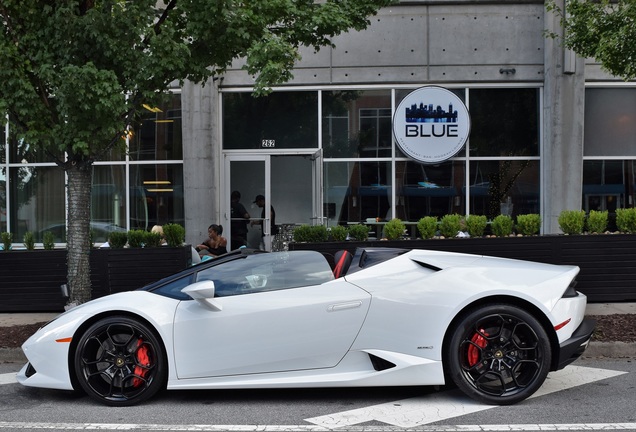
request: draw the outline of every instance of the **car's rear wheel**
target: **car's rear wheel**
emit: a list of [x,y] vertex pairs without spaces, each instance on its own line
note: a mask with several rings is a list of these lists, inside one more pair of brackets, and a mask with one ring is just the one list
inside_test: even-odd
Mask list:
[[128,317],[114,316],[98,321],[88,328],[80,338],[75,354],[74,365],[77,378],[84,391],[92,398],[111,406],[127,406],[137,404],[150,398],[165,385],[167,374],[167,365],[165,351],[161,342],[153,330],[140,321]]
[[549,371],[551,362],[551,350],[548,337],[544,329],[535,317],[517,306],[500,304],[480,307],[466,314],[455,327],[447,349],[446,358],[448,362],[446,366],[450,376],[457,386],[469,396],[483,403],[489,404],[506,405],[516,403],[529,397],[543,384]]

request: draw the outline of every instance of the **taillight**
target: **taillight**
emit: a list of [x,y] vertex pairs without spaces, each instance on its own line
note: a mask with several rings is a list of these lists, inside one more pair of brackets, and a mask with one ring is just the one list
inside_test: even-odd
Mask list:
[[563,298],[569,298],[576,297],[579,295],[575,288],[577,284],[576,280],[573,279],[572,281],[564,293],[562,297]]

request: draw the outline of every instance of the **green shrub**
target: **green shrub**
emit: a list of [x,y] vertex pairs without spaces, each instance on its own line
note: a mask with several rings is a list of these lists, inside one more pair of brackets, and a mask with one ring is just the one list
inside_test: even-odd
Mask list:
[[347,239],[348,231],[346,227],[339,225],[338,225],[331,227],[330,231],[332,241],[344,241]]
[[458,214],[448,214],[450,215],[445,215],[441,218],[439,226],[440,234],[445,237],[455,237],[461,229],[461,224],[462,216]]
[[164,235],[168,246],[173,247],[177,247],[182,246],[185,240],[185,228],[178,224],[174,223],[170,223],[163,226]]
[[396,240],[402,238],[403,235],[406,228],[406,226],[401,219],[397,218],[393,218],[385,225],[384,229],[387,239],[392,240]]
[[329,237],[329,233],[324,225],[316,225],[312,226],[308,225],[301,225],[295,229],[293,235],[294,241],[301,242],[324,242],[328,241]]
[[437,217],[431,216],[427,216],[422,218],[418,222],[417,227],[418,231],[423,239],[429,239],[435,236],[438,228],[438,221]]
[[154,232],[148,232],[144,231],[143,241],[144,247],[148,248],[149,247],[157,247],[161,246],[162,240],[162,236],[160,233]]
[[488,224],[486,215],[469,215],[466,219],[466,225],[468,233],[472,237],[482,237]]
[[361,224],[356,224],[358,225],[353,225],[349,227],[349,235],[359,241],[366,241],[368,238],[369,233],[370,229],[368,226]]
[[29,250],[34,250],[35,248],[35,237],[33,232],[29,231],[27,231],[24,235],[23,239],[23,243],[26,249]]
[[619,231],[623,232],[632,233],[636,233],[636,208],[626,208],[622,209],[616,209],[616,224]]
[[311,225],[304,224],[299,226],[294,229],[293,234],[293,240],[296,242],[309,242],[310,240]]
[[310,229],[311,242],[326,242],[329,238],[329,234],[325,225],[312,225]]
[[109,246],[112,248],[123,248],[128,241],[128,233],[126,232],[115,231],[110,233],[108,238]]
[[500,214],[494,218],[491,225],[491,229],[493,234],[498,237],[507,237],[511,235],[513,231],[513,221],[511,217],[507,215],[502,215]]
[[0,235],[1,240],[3,245],[3,249],[8,252],[11,248],[12,242],[13,237],[11,233],[7,232],[2,232]]
[[128,241],[129,247],[134,248],[140,248],[144,246],[144,240],[146,236],[146,231],[137,229],[135,230],[130,230],[128,233]]
[[593,233],[602,233],[606,231],[608,223],[608,211],[603,211],[591,210],[588,215],[587,220],[587,228],[588,232]]
[[53,250],[55,246],[55,238],[53,233],[49,231],[47,231],[43,233],[43,248],[46,250]]
[[516,219],[516,229],[518,233],[525,235],[536,235],[539,233],[541,225],[541,216],[538,214],[526,214],[524,215],[518,215]]
[[561,229],[565,234],[573,235],[574,234],[581,234],[583,231],[585,223],[585,212],[582,210],[565,210],[561,212],[558,218],[558,222]]

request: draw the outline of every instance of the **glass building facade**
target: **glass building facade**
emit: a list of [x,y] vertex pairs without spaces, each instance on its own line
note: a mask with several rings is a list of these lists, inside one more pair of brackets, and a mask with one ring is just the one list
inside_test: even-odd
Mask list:
[[442,216],[453,213],[486,215],[491,218],[503,212],[511,215],[540,212],[541,134],[541,87],[507,88],[451,88],[466,104],[470,112],[472,128],[467,145],[457,156],[438,164],[423,164],[407,158],[393,142],[392,120],[396,105],[414,88],[381,88],[275,92],[267,98],[253,98],[247,93],[223,91],[223,151],[227,154],[256,153],[285,153],[308,150],[319,152],[322,160],[320,184],[322,199],[315,219],[294,211],[278,211],[288,203],[297,202],[312,191],[311,184],[297,191],[289,187],[296,179],[284,178],[271,183],[272,201],[277,207],[277,221],[291,224],[324,223],[330,226],[364,222],[369,219],[388,220],[396,216],[405,221],[416,222],[424,216]]
[[[145,111],[141,121],[126,140],[126,151],[111,151],[106,159],[94,163],[91,208],[91,224],[94,242],[104,242],[111,230],[150,229],[156,224],[173,222],[184,224],[183,171],[181,103],[180,93],[174,93],[166,105]],[[39,149],[12,138],[9,126],[5,124],[4,138],[0,143],[0,231],[12,232],[14,241],[19,244],[27,231],[33,232],[37,242],[41,242],[44,231],[53,232],[56,243],[65,243],[66,217],[65,175],[63,170],[53,163]]]
[[[220,155],[262,154],[271,156],[267,171],[247,161],[238,161],[230,181],[246,188],[249,211],[258,218],[251,194],[260,192],[258,181],[252,190],[243,180],[248,172],[268,173],[272,204],[276,204],[276,224],[325,223],[328,227],[396,217],[412,223],[427,215],[441,217],[449,213],[485,215],[490,219],[500,214],[542,213],[542,86],[496,87],[447,87],[464,101],[471,115],[471,132],[465,148],[450,160],[436,164],[422,164],[407,158],[395,144],[391,130],[395,107],[413,88],[371,86],[357,89],[336,88],[277,91],[266,97],[254,98],[246,91],[221,90]],[[113,229],[145,229],[171,222],[184,224],[186,208],[184,189],[183,128],[180,95],[177,91],[166,105],[145,111],[143,119],[127,139],[126,151],[112,151],[107,159],[94,163],[91,210],[94,241],[104,241]],[[636,186],[636,87],[597,84],[586,87],[584,149],[581,206],[582,210],[608,210],[611,216],[615,209],[634,206]],[[66,211],[65,174],[38,149],[12,138],[5,118],[0,151],[0,232],[11,231],[17,244],[28,230],[41,242],[44,231],[53,231],[57,243],[65,242]],[[220,188],[232,189],[231,184],[222,184]]]

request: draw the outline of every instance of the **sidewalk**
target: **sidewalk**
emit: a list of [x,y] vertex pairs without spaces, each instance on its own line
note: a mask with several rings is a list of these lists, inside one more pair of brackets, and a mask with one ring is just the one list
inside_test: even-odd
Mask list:
[[[631,357],[636,358],[636,343],[614,342],[591,342],[584,355],[586,357],[612,357],[616,358]],[[59,313],[53,312],[36,312],[34,313],[0,313],[0,327],[8,327],[16,325],[24,325],[42,322],[47,322],[59,315]],[[636,303],[593,303],[587,305],[586,311],[586,315],[632,314],[636,314]],[[22,363],[27,361],[20,349],[0,348],[0,363],[12,362],[15,363]]]

